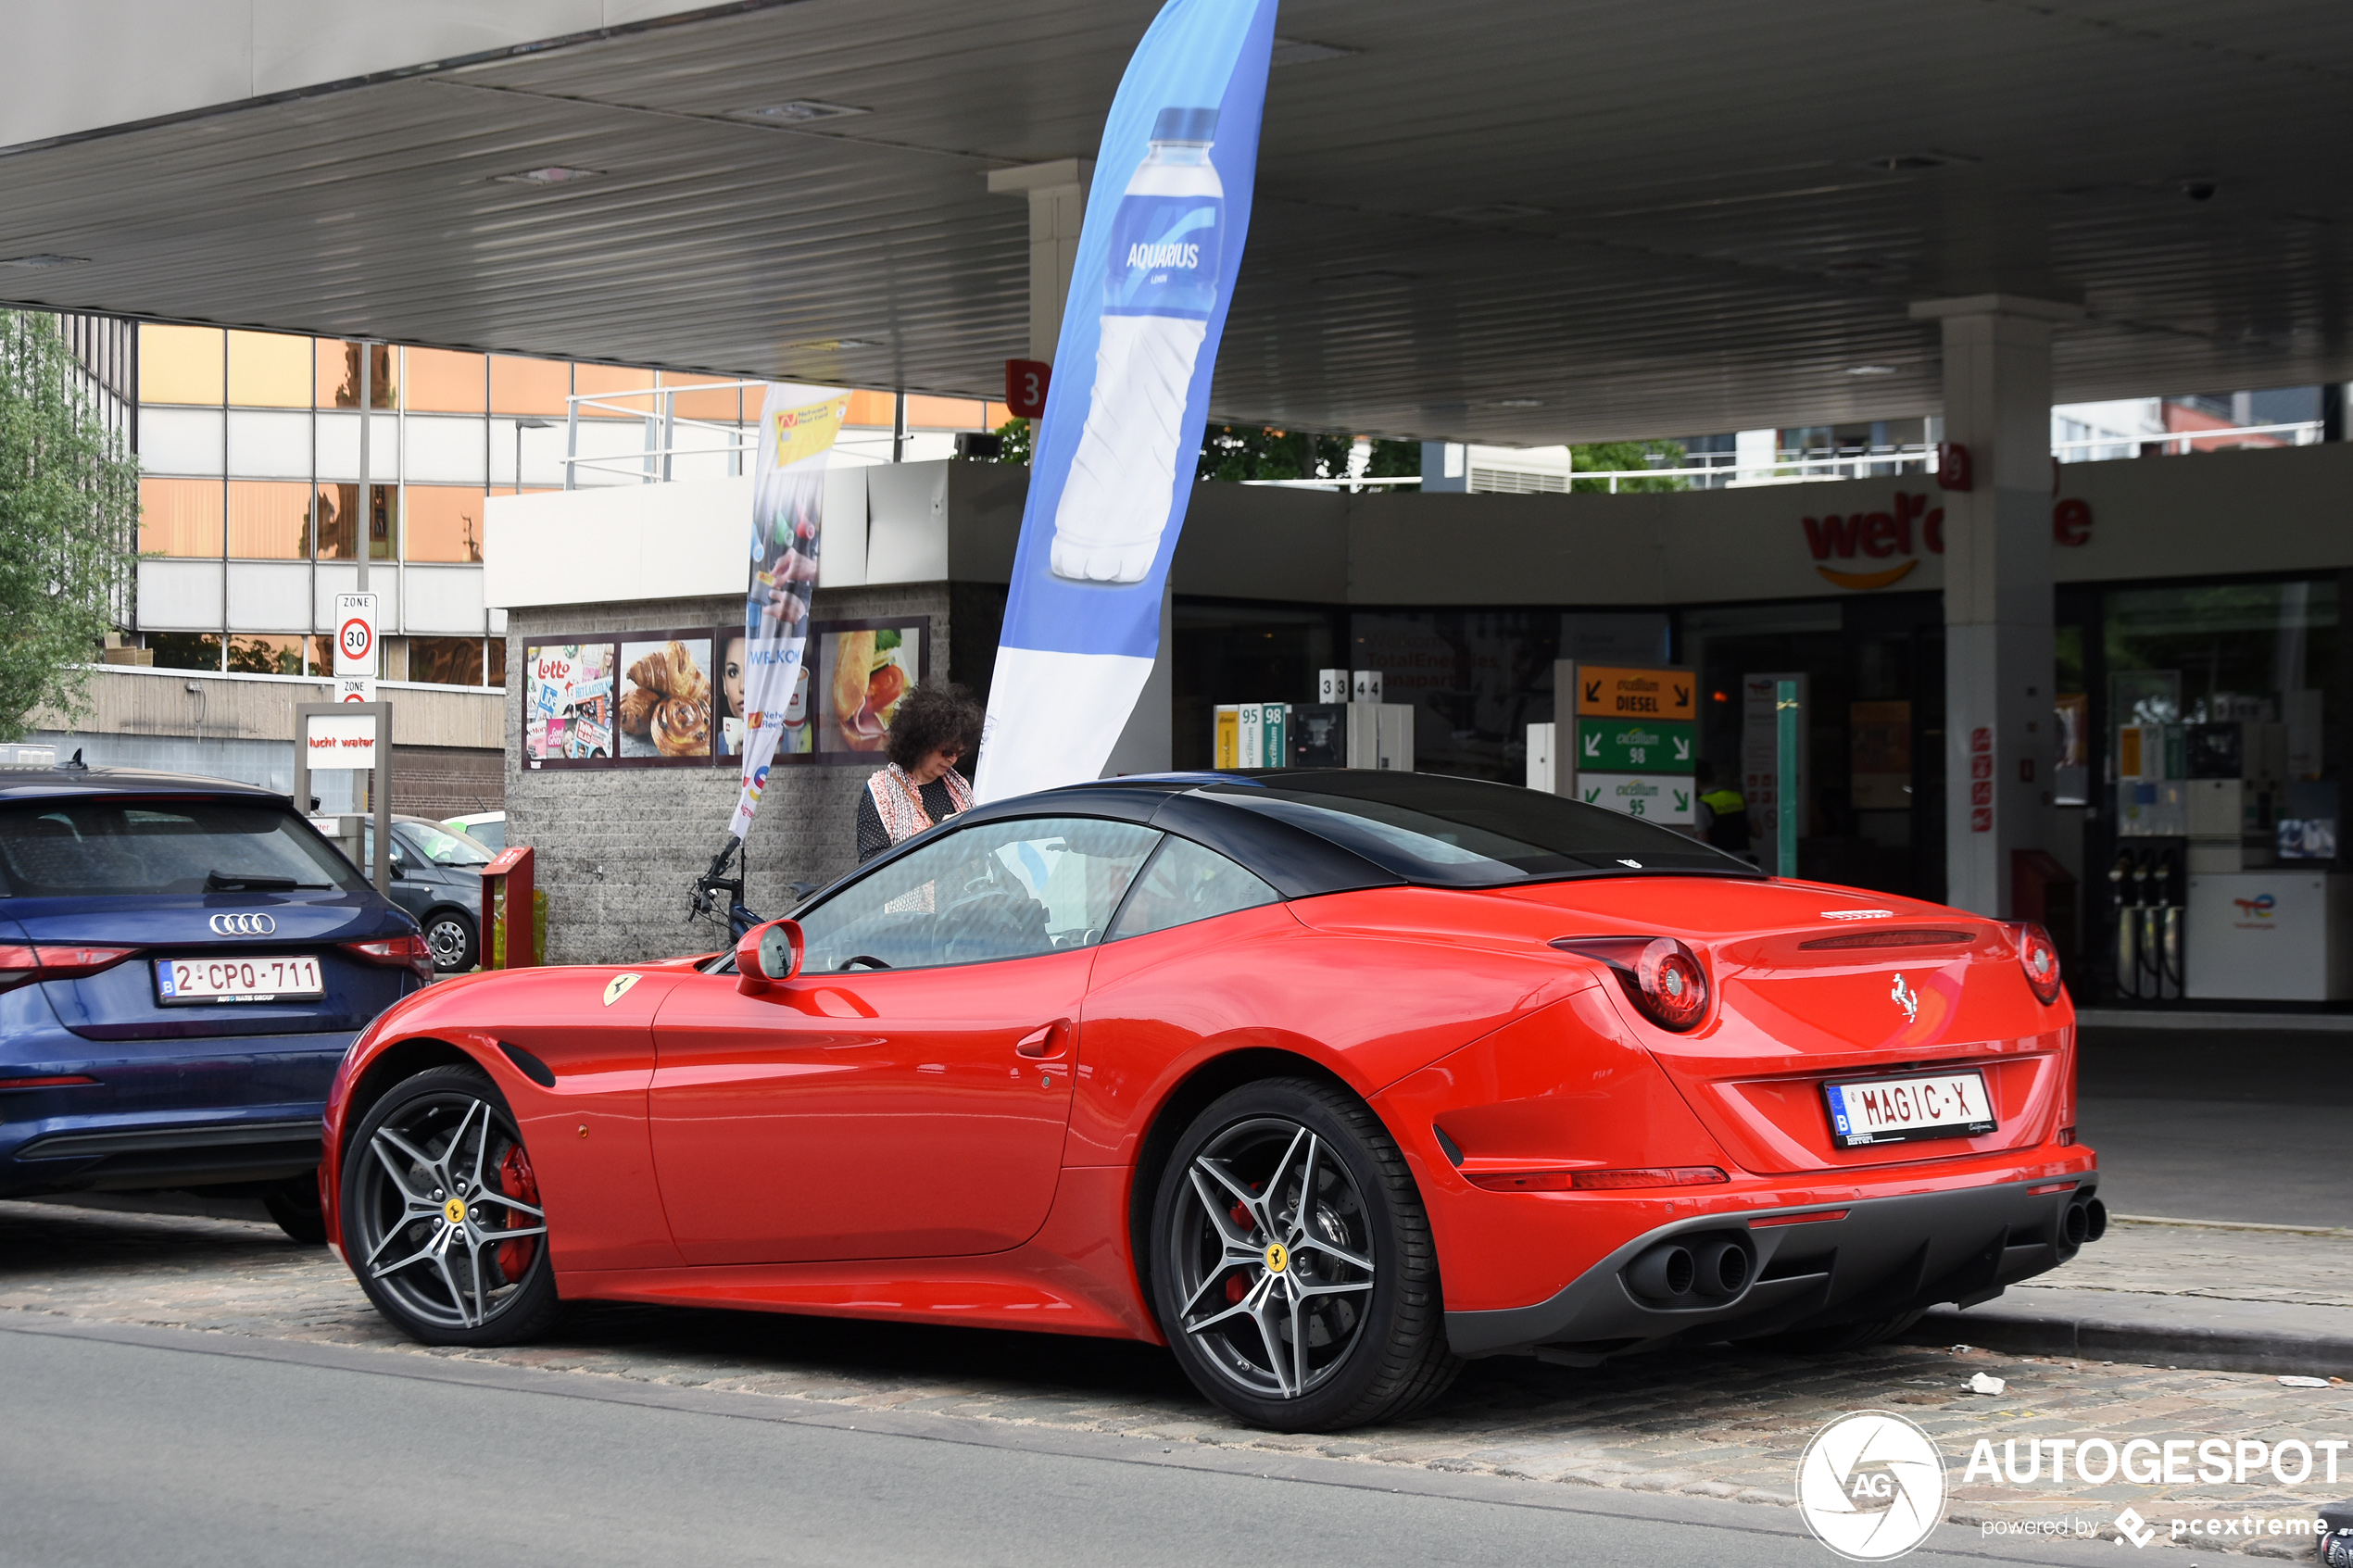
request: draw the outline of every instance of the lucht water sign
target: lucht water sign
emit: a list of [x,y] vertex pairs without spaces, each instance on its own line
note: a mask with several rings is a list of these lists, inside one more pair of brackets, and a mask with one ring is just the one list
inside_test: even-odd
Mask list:
[[765,390],[755,457],[749,588],[747,599],[741,789],[729,826],[731,844],[746,838],[797,695],[806,692],[805,657],[812,597],[817,582],[827,461],[849,406],[846,391],[773,383]]
[[1142,690],[1158,647],[1163,590],[1192,485],[1215,358],[1246,237],[1277,8],[1276,0],[1168,0],[1137,47],[1106,121],[1043,416],[992,684],[975,794],[984,801],[1098,777]]

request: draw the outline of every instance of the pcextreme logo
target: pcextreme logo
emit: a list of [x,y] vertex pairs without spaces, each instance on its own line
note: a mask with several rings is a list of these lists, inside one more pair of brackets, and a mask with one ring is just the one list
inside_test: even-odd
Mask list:
[[1810,1441],[1800,1461],[1797,1484],[1799,1511],[1810,1531],[1834,1554],[1853,1562],[1879,1562],[1903,1556],[1921,1543],[1943,1518],[1947,1478],[1943,1456],[1928,1435],[1911,1421],[1887,1411],[1867,1411],[1848,1414],[1828,1424]]

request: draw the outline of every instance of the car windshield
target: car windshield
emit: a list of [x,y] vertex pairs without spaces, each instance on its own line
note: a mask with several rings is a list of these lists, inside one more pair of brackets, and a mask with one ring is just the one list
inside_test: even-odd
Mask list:
[[1357,770],[1265,773],[1252,782],[1207,786],[1202,792],[1233,806],[1293,823],[1416,883],[1452,886],[1492,886],[1558,877],[1647,873],[1762,875],[1749,863],[1658,824],[1535,790],[1438,775]]
[[347,861],[281,806],[241,800],[100,797],[0,806],[0,896],[27,897],[320,890],[363,891],[368,884]]
[[448,831],[444,827],[415,823],[401,824],[396,836],[437,865],[472,868],[488,864],[494,857],[488,849],[469,836]]

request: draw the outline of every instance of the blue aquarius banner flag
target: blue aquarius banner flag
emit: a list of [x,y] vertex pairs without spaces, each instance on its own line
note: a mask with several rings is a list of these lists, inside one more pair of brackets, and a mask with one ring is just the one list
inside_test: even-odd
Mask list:
[[1275,23],[1277,0],[1168,0],[1135,52],[1110,110],[1091,188],[1048,400],[1035,444],[1030,485],[990,696],[975,792],[984,801],[1098,777],[1141,691],[1157,650],[1163,590],[1194,479],[1218,344],[1244,247]]

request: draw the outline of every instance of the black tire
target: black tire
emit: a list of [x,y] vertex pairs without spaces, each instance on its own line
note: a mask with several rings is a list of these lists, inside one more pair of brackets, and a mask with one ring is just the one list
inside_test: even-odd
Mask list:
[[1828,1354],[1858,1350],[1888,1341],[1909,1328],[1924,1315],[1923,1310],[1770,1336],[1740,1342],[1744,1346],[1797,1354]]
[[286,1236],[298,1244],[309,1247],[324,1247],[327,1237],[322,1203],[316,1171],[288,1180],[263,1196],[262,1202],[270,1215]]
[[339,1210],[346,1257],[374,1307],[403,1333],[424,1344],[460,1346],[507,1345],[533,1339],[560,1308],[536,1184],[510,1111],[490,1078],[475,1067],[452,1065],[432,1069],[398,1083],[371,1108],[350,1137],[343,1166]]
[[431,910],[422,928],[433,955],[435,971],[440,973],[457,973],[472,970],[479,962],[479,939],[475,920],[452,906]]
[[[1154,1311],[1180,1364],[1204,1396],[1250,1424],[1285,1432],[1329,1431],[1406,1417],[1443,1392],[1461,1369],[1446,1340],[1438,1260],[1424,1206],[1398,1148],[1363,1101],[1328,1084],[1286,1077],[1245,1085],[1217,1099],[1186,1129],[1160,1176],[1148,1242]],[[1229,1205],[1213,1210],[1206,1193]],[[1313,1207],[1301,1200],[1312,1184]]]

